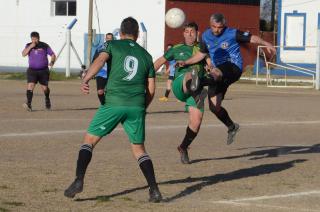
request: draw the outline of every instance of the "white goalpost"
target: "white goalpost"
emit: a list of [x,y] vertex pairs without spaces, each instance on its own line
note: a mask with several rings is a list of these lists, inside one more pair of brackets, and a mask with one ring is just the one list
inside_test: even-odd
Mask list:
[[[308,68],[302,67],[288,63],[281,62],[281,64],[274,62],[268,60],[266,55],[263,50],[267,46],[258,46],[257,50],[256,69],[256,85],[258,85],[259,81],[264,81],[268,87],[289,87],[310,88],[314,88],[320,90],[320,44],[320,30],[318,30],[318,37],[317,46],[303,46],[307,49],[314,49],[316,53],[316,62],[315,60],[316,68]],[[262,71],[260,67],[261,59],[265,67],[263,71]],[[279,50],[276,52],[278,52],[285,47],[281,46],[276,46],[274,47]],[[278,74],[273,73],[277,69]],[[264,76],[261,76],[261,72],[264,72]]]

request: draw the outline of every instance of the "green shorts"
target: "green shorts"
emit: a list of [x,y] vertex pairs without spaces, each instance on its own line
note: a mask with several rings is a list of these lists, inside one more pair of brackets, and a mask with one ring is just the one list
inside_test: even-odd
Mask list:
[[129,138],[129,141],[134,144],[143,144],[145,140],[145,108],[139,107],[117,106],[109,106],[101,105],[97,111],[90,124],[87,130],[88,133],[95,136],[102,137],[107,135],[111,133],[120,122]]
[[[189,111],[189,107],[192,107],[197,108],[197,105],[193,97],[189,94],[184,93],[183,88],[183,82],[185,74],[181,74],[181,75],[174,79],[173,83],[172,84],[172,90],[177,99],[181,101],[187,103],[185,104],[186,110],[187,111]],[[204,109],[199,110],[202,112],[204,112]]]

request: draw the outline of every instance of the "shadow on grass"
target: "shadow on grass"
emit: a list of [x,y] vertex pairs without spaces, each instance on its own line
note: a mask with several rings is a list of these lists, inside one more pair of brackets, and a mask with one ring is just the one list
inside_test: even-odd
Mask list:
[[217,158],[214,159],[216,160],[229,159],[233,159],[245,157],[252,157],[248,160],[256,160],[265,158],[269,158],[278,157],[282,155],[297,154],[303,154],[320,153],[320,144],[313,144],[315,145],[305,146],[269,146],[271,147],[265,146],[259,147],[255,147],[255,149],[263,149],[261,150],[253,151],[249,153],[245,154],[238,155],[225,157]]
[[[292,160],[287,162],[270,164],[265,164],[249,168],[241,169],[232,172],[221,174],[217,174],[208,176],[198,177],[189,177],[181,179],[165,181],[158,184],[161,185],[165,185],[185,183],[196,183],[195,185],[187,186],[186,188],[175,195],[165,198],[162,202],[170,202],[188,195],[190,195],[201,190],[206,187],[216,184],[220,182],[224,182],[236,180],[263,175],[279,172],[292,168],[297,163],[301,163],[307,161],[303,159],[296,160]],[[100,199],[111,199],[109,198],[125,195],[130,193],[148,188],[147,186],[141,186],[143,187],[138,187],[126,190],[109,195],[99,196],[89,198],[75,199],[75,201],[96,201]]]
[[254,149],[258,149],[260,150],[253,151],[244,154],[231,156],[216,158],[208,158],[196,159],[191,161],[191,164],[197,163],[205,161],[216,160],[222,160],[235,159],[240,158],[249,157],[249,160],[256,160],[260,159],[278,157],[283,155],[296,154],[303,154],[320,153],[320,144],[313,144],[315,145],[305,146],[267,146],[248,148],[242,148],[239,150]]

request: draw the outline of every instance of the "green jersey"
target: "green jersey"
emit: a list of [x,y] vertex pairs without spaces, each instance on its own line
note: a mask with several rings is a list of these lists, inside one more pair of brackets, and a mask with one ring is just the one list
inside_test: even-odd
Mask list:
[[109,69],[108,76],[108,82],[106,88],[106,105],[111,106],[134,106],[145,107],[146,85],[148,78],[155,78],[155,72],[152,57],[147,51],[134,41],[129,39],[122,40],[114,40],[105,44],[105,48],[103,51],[109,54],[109,58],[108,65]]
[[[191,46],[184,44],[177,44],[171,48],[166,52],[165,52],[164,57],[167,61],[176,60],[174,61],[183,60],[187,60],[200,50],[200,48],[198,44]],[[179,77],[180,75],[185,73],[191,71],[191,68],[195,68],[199,71],[199,75],[201,78],[204,74],[204,64],[203,62],[199,62],[199,63],[183,67],[177,67],[175,70],[175,78]]]

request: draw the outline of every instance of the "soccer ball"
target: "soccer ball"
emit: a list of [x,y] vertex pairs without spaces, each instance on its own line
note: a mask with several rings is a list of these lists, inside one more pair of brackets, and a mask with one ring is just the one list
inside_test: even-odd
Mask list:
[[182,26],[185,21],[185,17],[186,18],[185,14],[182,9],[176,8],[170,8],[172,9],[168,10],[165,16],[165,21],[168,27],[173,28],[178,28]]

